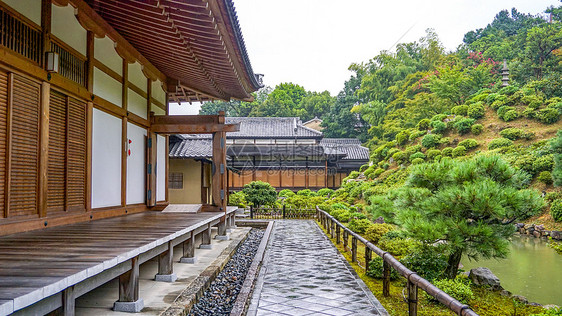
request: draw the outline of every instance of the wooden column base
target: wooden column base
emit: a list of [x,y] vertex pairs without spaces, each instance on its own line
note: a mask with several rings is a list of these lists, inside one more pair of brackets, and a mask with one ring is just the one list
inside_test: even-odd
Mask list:
[[168,250],[159,255],[158,260],[158,274],[155,275],[155,280],[165,282],[174,282],[177,280],[177,276],[173,272],[173,245],[170,240],[168,243]]
[[140,312],[144,306],[144,302],[139,296],[139,265],[138,256],[131,259],[131,269],[123,274],[119,278],[119,300],[116,302],[114,304],[113,310],[117,311],[126,312]]
[[193,231],[192,230],[190,238],[186,240],[183,244],[183,255],[180,259],[180,263],[188,263],[193,264],[196,262],[195,251],[195,235]]
[[202,242],[200,246],[198,247],[201,249],[212,249],[211,238],[211,226],[209,223],[208,226],[206,230],[201,233],[202,238]]

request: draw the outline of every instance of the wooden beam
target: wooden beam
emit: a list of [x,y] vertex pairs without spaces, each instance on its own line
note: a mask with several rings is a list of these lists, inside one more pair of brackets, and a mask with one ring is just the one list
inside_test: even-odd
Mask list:
[[151,124],[151,130],[157,133],[162,134],[208,134],[220,132],[235,132],[240,130],[239,124],[198,124],[194,125],[178,124]]
[[87,102],[86,131],[86,142],[87,140],[86,148],[87,152],[86,153],[86,211],[89,212],[92,210],[92,202],[91,204],[92,196],[92,184],[91,186],[92,178],[92,155],[93,125],[93,102]]
[[87,51],[86,55],[87,59],[87,83],[86,87],[90,93],[93,93],[93,84],[94,62],[94,33],[88,30],[87,35]]
[[47,175],[48,163],[48,153],[49,131],[49,113],[50,91],[50,83],[43,82],[41,86],[40,109],[41,116],[40,119],[40,140],[39,165],[38,200],[38,212],[40,217],[45,217],[47,213],[47,205],[48,179]]
[[8,81],[7,110],[7,116],[6,123],[7,127],[6,136],[6,151],[5,182],[4,202],[5,206],[4,213],[4,217],[7,218],[10,216],[10,206],[11,172],[12,150],[12,120],[13,98],[14,77],[14,73],[8,73]]
[[172,115],[174,116],[166,115],[156,115],[151,118],[151,124],[158,124],[177,125],[181,124],[192,125],[219,124],[219,115]]
[[51,26],[52,8],[51,4],[51,0],[42,0],[41,3],[42,8],[41,9],[41,22],[42,36],[41,59],[42,65],[45,65],[46,52],[50,51],[50,44]]
[[63,302],[62,303],[62,314],[65,316],[74,316],[75,314],[75,300],[76,298],[74,294],[74,286],[72,286],[67,288],[63,291],[62,298]]

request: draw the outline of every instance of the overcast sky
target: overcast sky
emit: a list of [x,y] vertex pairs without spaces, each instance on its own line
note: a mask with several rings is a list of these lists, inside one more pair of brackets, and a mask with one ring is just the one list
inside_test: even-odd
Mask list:
[[[347,70],[350,64],[364,62],[377,55],[380,51],[392,49],[397,42],[409,42],[417,40],[424,35],[427,28],[434,28],[447,50],[453,50],[462,43],[463,35],[470,30],[485,27],[500,10],[515,7],[521,12],[535,14],[543,12],[550,5],[562,5],[559,0],[386,0],[234,0],[243,35],[254,72],[264,74],[264,83],[272,87],[283,82],[291,82],[301,85],[307,90],[322,92],[327,90],[334,96],[343,88],[343,84],[350,77],[351,72]],[[185,104],[179,107],[171,107],[172,114],[197,114],[198,106]]]

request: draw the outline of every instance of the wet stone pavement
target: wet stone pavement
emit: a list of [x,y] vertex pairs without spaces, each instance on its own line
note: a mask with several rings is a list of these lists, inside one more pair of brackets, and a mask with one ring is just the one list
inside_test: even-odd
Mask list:
[[368,289],[364,283],[356,276],[347,262],[313,220],[284,220],[276,222],[266,252],[263,265],[260,271],[247,316],[284,315],[388,315],[386,311]]

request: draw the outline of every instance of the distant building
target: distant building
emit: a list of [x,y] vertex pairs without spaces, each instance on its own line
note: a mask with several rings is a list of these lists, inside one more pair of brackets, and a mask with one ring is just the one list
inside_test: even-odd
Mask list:
[[[247,118],[237,117],[227,117],[225,124],[240,124],[240,131],[227,133],[227,150],[228,184],[230,190],[239,190],[247,183],[258,180],[268,182],[278,189],[318,189],[326,187],[335,188],[340,186],[343,178],[369,161],[369,150],[362,146],[358,139],[336,138],[324,138],[322,133],[306,126],[296,117]],[[210,135],[173,135],[170,139],[170,172],[169,195],[171,203],[204,203],[210,199],[209,192],[211,168],[210,161],[212,151]],[[185,177],[189,174],[193,174],[199,169],[200,178]]]
[[317,117],[314,117],[314,118],[310,120],[303,123],[303,126],[313,129],[317,131],[321,131],[324,129],[321,125],[321,124],[323,121],[323,120]]

